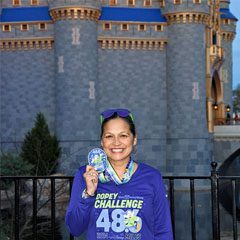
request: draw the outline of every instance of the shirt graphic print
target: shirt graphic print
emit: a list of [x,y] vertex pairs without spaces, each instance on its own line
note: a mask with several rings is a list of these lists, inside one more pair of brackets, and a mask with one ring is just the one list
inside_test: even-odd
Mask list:
[[101,240],[106,239],[124,239],[141,239],[142,220],[141,216],[141,212],[144,202],[143,197],[139,196],[122,195],[118,193],[98,193],[95,200],[94,204],[96,220],[96,229],[97,239]]

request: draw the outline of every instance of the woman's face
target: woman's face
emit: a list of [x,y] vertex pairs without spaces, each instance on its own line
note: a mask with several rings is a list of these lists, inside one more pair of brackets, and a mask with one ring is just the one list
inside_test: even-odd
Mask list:
[[114,162],[119,161],[128,162],[133,148],[133,145],[136,145],[136,141],[137,141],[136,137],[134,137],[130,130],[129,126],[127,122],[120,118],[116,118],[110,120],[105,124],[101,141],[101,144],[108,157],[109,162]]

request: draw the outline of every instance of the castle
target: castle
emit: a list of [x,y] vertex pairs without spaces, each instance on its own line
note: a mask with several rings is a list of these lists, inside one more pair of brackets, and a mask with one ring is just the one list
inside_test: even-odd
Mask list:
[[[188,174],[204,175],[209,173],[213,152],[213,127],[216,121],[224,121],[227,106],[231,107],[232,89],[232,42],[234,38],[237,19],[231,13],[229,9],[230,0],[51,0],[2,0],[0,8],[1,20],[0,40],[1,62],[0,102],[1,106],[1,151],[14,150],[15,145],[22,142],[25,134],[32,126],[37,112],[44,112],[52,133],[56,133],[63,149],[61,169],[67,173],[72,173],[80,165],[85,163],[88,150],[99,145],[99,113],[108,108],[128,108],[133,112],[138,132],[138,141],[137,160],[146,162],[159,169],[165,174],[183,175]],[[212,106],[218,107],[215,111]]]

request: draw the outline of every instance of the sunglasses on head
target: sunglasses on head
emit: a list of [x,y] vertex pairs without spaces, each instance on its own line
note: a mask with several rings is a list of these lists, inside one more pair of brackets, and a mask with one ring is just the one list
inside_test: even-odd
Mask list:
[[101,126],[104,120],[109,118],[113,116],[115,114],[116,114],[120,117],[123,117],[124,118],[129,116],[131,118],[132,122],[134,122],[132,113],[127,109],[109,109],[101,113],[100,118],[100,120]]

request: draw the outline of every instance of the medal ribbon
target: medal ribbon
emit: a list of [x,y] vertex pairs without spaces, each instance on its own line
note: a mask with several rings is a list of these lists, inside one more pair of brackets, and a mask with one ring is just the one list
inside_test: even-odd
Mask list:
[[134,162],[131,157],[130,160],[125,170],[124,176],[122,180],[120,179],[115,171],[108,160],[106,160],[106,168],[104,172],[99,173],[99,179],[101,183],[105,183],[111,181],[111,180],[115,182],[118,185],[126,183],[130,180],[133,174],[134,168]]

